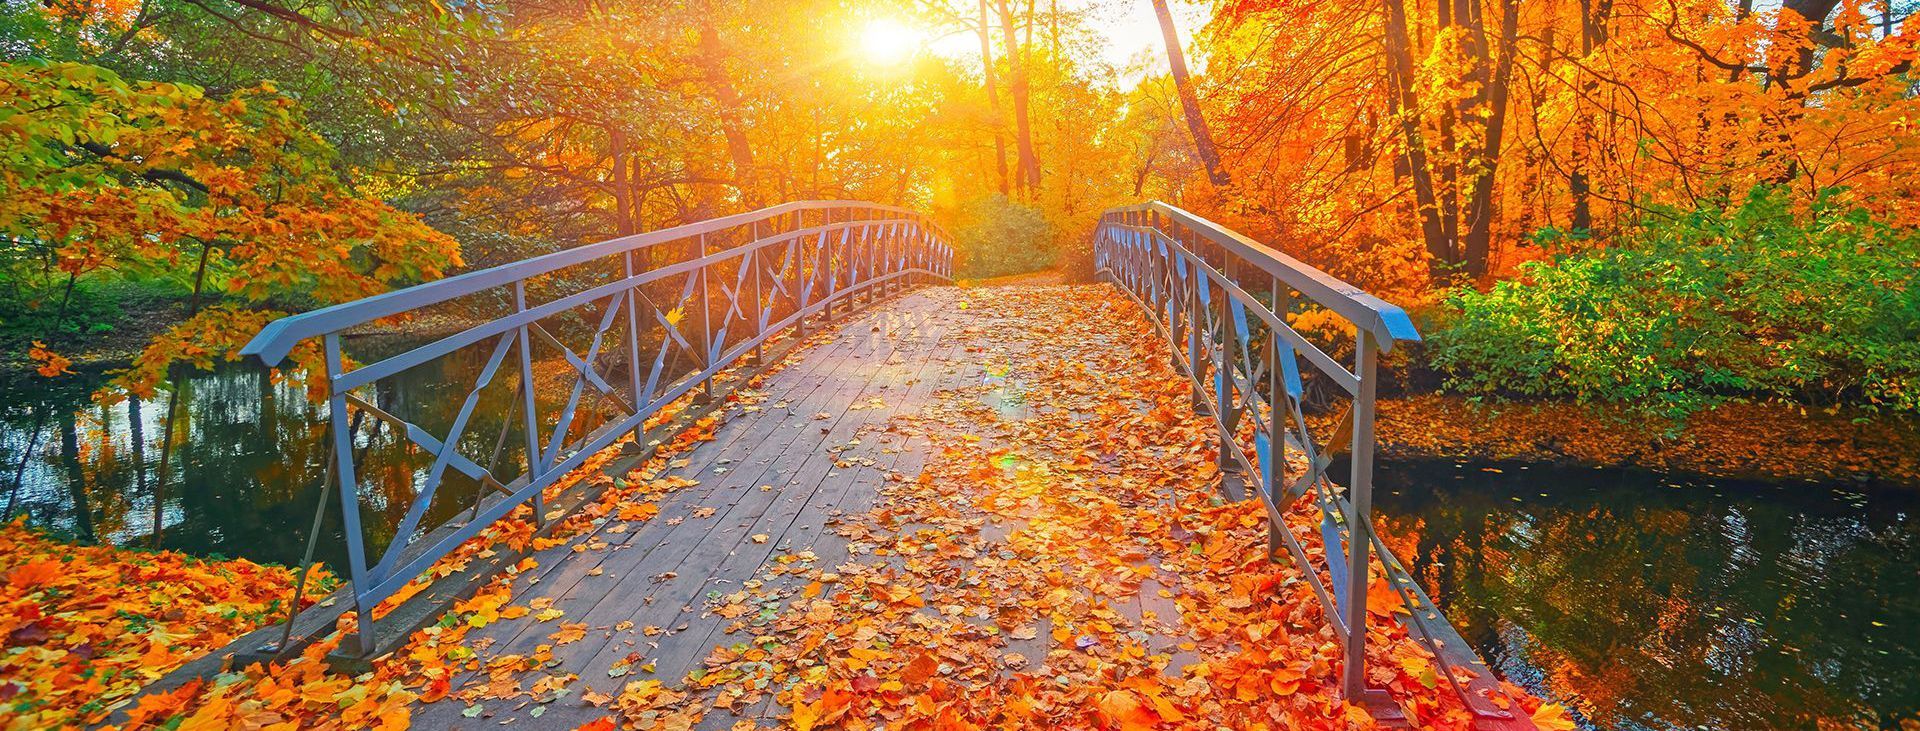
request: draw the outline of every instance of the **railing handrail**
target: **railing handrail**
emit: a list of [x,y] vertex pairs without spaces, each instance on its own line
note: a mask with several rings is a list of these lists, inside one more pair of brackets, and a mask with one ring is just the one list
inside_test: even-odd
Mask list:
[[1163,214],[1236,255],[1242,260],[1266,271],[1321,305],[1374,334],[1383,352],[1390,351],[1396,342],[1419,342],[1421,337],[1405,310],[1304,262],[1203,217],[1163,201],[1150,200],[1142,203],[1111,208],[1103,213],[1103,221],[1118,214],[1155,212]]
[[790,202],[742,213],[600,241],[492,267],[481,269],[275,320],[260,331],[241,349],[241,356],[257,356],[265,366],[278,366],[300,341],[469,295],[617,254],[631,252],[725,230],[798,211],[843,209],[902,214],[929,228],[945,240],[945,232],[926,215],[904,207],[850,200],[812,200]]
[[[1533,729],[1531,722],[1493,701],[1502,691],[1473,652],[1443,618],[1422,616],[1432,602],[1372,528],[1371,511],[1379,353],[1397,343],[1421,340],[1405,311],[1315,268],[1220,225],[1166,203],[1155,201],[1106,210],[1093,236],[1094,269],[1135,301],[1173,348],[1171,363],[1190,380],[1194,407],[1216,427],[1222,490],[1235,499],[1240,479],[1250,479],[1268,515],[1270,554],[1285,549],[1300,568],[1343,648],[1342,696],[1388,718],[1397,714],[1389,693],[1369,686],[1365,658],[1372,556],[1379,555],[1383,580],[1413,609],[1406,626],[1439,662],[1441,676],[1473,714],[1478,728]],[[1354,325],[1351,371],[1286,321],[1295,301],[1292,292]],[[1351,407],[1323,450],[1307,417],[1308,392],[1300,367],[1301,358],[1351,397]],[[1325,578],[1293,533],[1287,513],[1302,498],[1319,516]],[[1348,441],[1349,480],[1341,490],[1329,473],[1336,441]],[[1287,452],[1299,453],[1306,467],[1297,479],[1286,474]],[[1462,682],[1452,669],[1471,666],[1474,677]]]
[[[744,360],[760,361],[764,347],[793,333],[791,348],[805,341],[810,316],[833,322],[836,308],[851,310],[863,293],[869,303],[922,282],[951,281],[953,250],[944,232],[924,215],[905,208],[854,201],[803,201],[568,249],[277,320],[263,328],[242,351],[277,365],[301,339],[321,339],[332,448],[324,484],[337,485],[353,596],[364,625],[356,643],[361,653],[375,652],[373,609],[483,530],[531,502],[535,522],[545,521],[545,491],[629,434],[640,436],[651,419],[683,398],[711,405],[715,378]],[[368,364],[349,363],[342,342],[347,330],[382,318],[484,291],[508,296],[510,311]],[[371,415],[376,430],[391,426],[398,447],[431,460],[431,467],[412,469],[405,514],[385,547],[371,544],[361,527],[360,422]],[[420,424],[416,415],[381,404],[378,383],[424,364],[474,347],[490,352],[449,423]],[[505,378],[514,381],[490,456],[462,453],[484,391]],[[468,517],[419,534],[438,491],[456,473],[481,486]],[[596,262],[614,266],[591,277],[560,277],[538,302],[529,301],[528,281],[574,266]],[[542,404],[534,365],[536,344],[560,374],[557,402]],[[525,470],[515,477],[519,458],[502,460],[514,412],[520,415]],[[551,331],[542,321],[584,310],[585,329]],[[660,250],[669,256],[635,256],[664,244],[697,244]],[[586,420],[596,413],[606,418],[595,427]]]

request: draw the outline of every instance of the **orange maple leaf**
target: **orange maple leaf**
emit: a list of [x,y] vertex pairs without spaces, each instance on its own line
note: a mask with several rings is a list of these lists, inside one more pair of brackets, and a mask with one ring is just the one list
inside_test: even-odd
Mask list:
[[1404,614],[1409,613],[1405,603],[1400,596],[1385,579],[1381,578],[1373,581],[1368,587],[1366,608],[1369,613],[1381,618],[1389,618],[1394,614]]
[[20,592],[51,582],[62,574],[65,565],[60,561],[52,558],[25,563],[13,569],[7,577],[10,588]]
[[938,660],[930,653],[922,653],[903,669],[900,677],[903,682],[910,684],[916,684],[923,683],[930,679],[938,670]]
[[1124,731],[1150,731],[1160,721],[1159,717],[1136,693],[1126,690],[1115,690],[1103,694],[1098,701],[1099,710]]

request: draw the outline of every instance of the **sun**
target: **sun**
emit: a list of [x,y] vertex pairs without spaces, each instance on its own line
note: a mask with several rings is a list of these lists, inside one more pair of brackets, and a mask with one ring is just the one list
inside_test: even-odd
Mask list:
[[877,18],[868,21],[861,31],[859,41],[862,53],[870,63],[879,66],[896,66],[909,60],[925,46],[925,36],[921,31],[896,20],[888,18]]

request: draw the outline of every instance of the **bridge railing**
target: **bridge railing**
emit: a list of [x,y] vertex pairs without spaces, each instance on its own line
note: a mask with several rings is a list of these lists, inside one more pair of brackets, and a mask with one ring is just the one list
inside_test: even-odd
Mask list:
[[[1448,681],[1479,717],[1499,723],[1513,717],[1485,698],[1490,675],[1441,617],[1371,528],[1376,402],[1379,354],[1421,338],[1405,311],[1276,250],[1190,212],[1158,201],[1106,210],[1093,236],[1095,271],[1133,297],[1173,346],[1175,366],[1192,379],[1194,408],[1210,414],[1217,427],[1223,486],[1237,500],[1241,480],[1253,486],[1269,517],[1269,551],[1286,550],[1301,568],[1344,646],[1342,689],[1347,698],[1381,710],[1392,706],[1384,691],[1366,687],[1365,646],[1371,551],[1378,551],[1388,581],[1412,610],[1410,628],[1440,660]],[[1315,309],[1327,311],[1351,328],[1351,367],[1294,327],[1289,316]],[[1318,515],[1326,560],[1312,561],[1284,517],[1303,498]],[[1336,485],[1327,471],[1340,451],[1348,454],[1349,470],[1345,486]],[[1476,665],[1479,681],[1464,685],[1455,679],[1451,665]],[[1327,411],[1344,399],[1345,415],[1309,424],[1308,414]],[[1300,456],[1306,468],[1290,479],[1286,464],[1289,451]]]
[[[636,434],[677,400],[710,395],[714,376],[761,351],[772,339],[803,334],[810,318],[829,317],[864,294],[870,300],[920,282],[950,278],[953,254],[944,231],[912,210],[852,201],[807,201],[590,244],[289,317],[268,324],[242,351],[277,367],[302,340],[321,339],[330,411],[331,454],[326,471],[337,479],[352,590],[360,621],[360,650],[373,652],[372,610],[466,541],[530,502],[536,522],[546,514],[543,492],[626,434]],[[452,333],[367,363],[351,362],[342,336],[428,313],[458,322]],[[464,480],[478,493],[464,524],[428,532],[422,522],[450,511],[435,499],[450,479]],[[414,458],[409,464],[365,464],[373,430],[381,429]],[[496,434],[475,434],[476,410],[500,424]],[[408,408],[440,396],[460,399],[458,408]],[[421,394],[420,373],[428,374],[430,393]],[[412,372],[409,390],[395,384]]]

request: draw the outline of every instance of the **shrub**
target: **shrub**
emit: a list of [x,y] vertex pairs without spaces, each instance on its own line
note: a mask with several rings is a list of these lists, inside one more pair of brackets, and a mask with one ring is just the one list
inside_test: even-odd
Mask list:
[[1797,211],[1781,190],[1756,188],[1739,207],[1665,213],[1617,247],[1525,265],[1518,280],[1501,282],[1485,293],[1463,288],[1448,297],[1453,319],[1430,339],[1429,358],[1451,389],[1468,393],[1568,397],[1581,400],[1637,403],[1679,413],[1727,397],[1784,398],[1817,405],[1844,404],[1908,412],[1920,411],[1920,232],[1875,221],[1863,209],[1841,205],[1832,193]]
[[996,194],[974,200],[964,207],[959,227],[955,234],[959,258],[956,268],[962,278],[984,278],[1035,271],[1054,266],[1059,254],[1054,230],[1038,208],[1009,200],[1005,195]]

